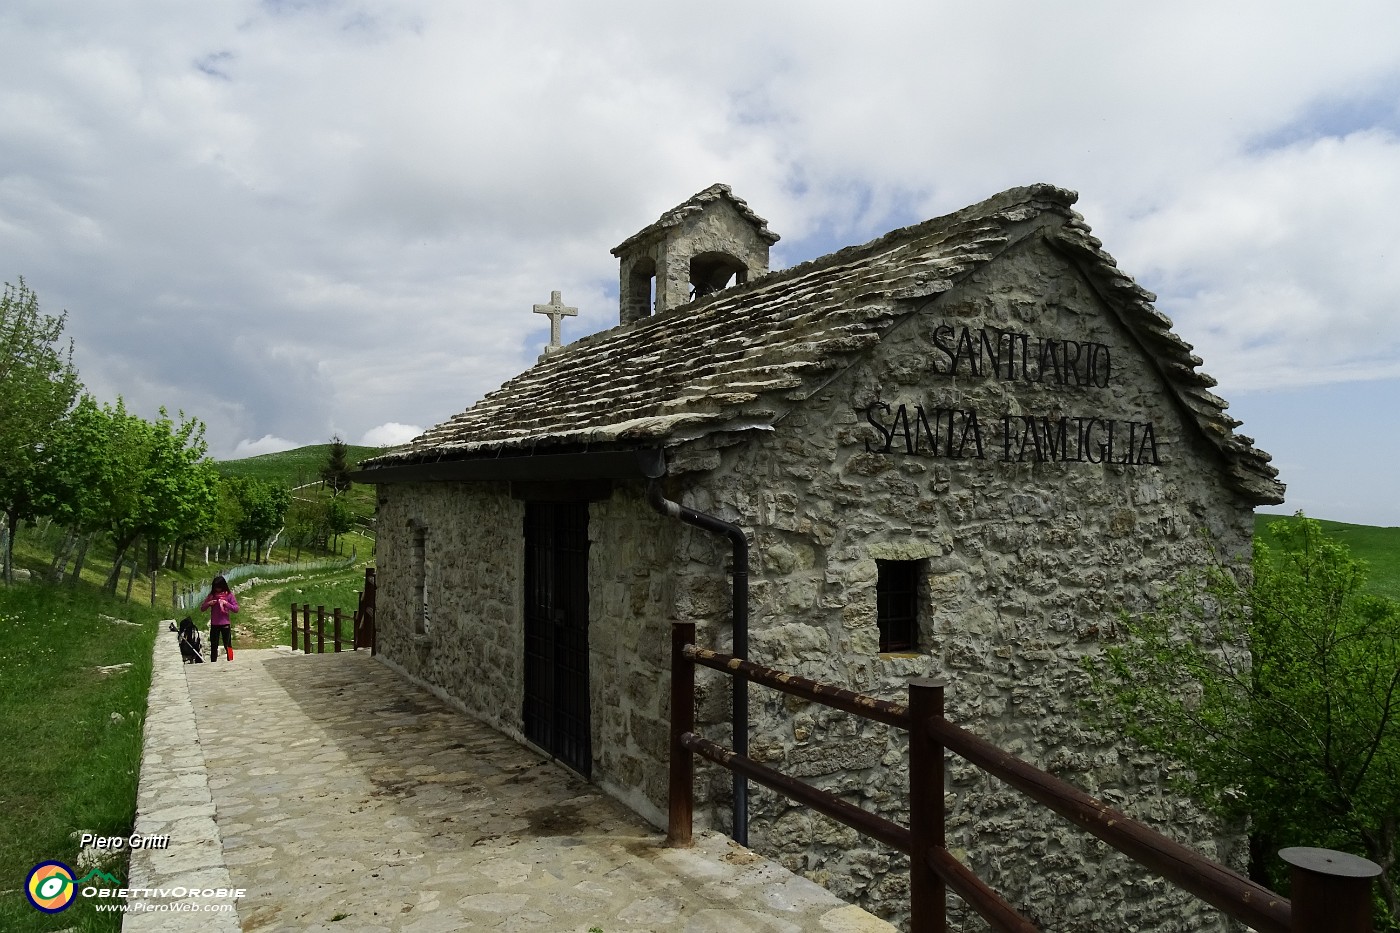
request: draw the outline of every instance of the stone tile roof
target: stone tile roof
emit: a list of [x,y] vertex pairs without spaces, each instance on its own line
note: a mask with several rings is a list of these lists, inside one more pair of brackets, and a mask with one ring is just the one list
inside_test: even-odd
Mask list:
[[[1220,454],[1228,485],[1253,504],[1281,503],[1284,491],[1268,454],[1253,447],[1253,439],[1233,432],[1242,423],[1226,414],[1227,403],[1211,391],[1216,381],[1198,370],[1202,362],[1172,330],[1170,318],[1153,308],[1154,297],[1120,271],[1073,207],[1077,194],[1047,184],[1010,189],[980,203],[706,297],[658,315],[582,338],[509,381],[466,411],[433,428],[406,446],[364,463],[366,469],[515,453],[558,452],[672,444],[714,432],[770,427],[780,412],[815,393],[881,338],[910,308],[897,301],[939,295],[1011,246],[1037,234],[1076,264],[1127,328],[1155,360],[1172,392]],[[697,196],[729,196],[716,185]]]
[[722,199],[727,200],[740,214],[757,228],[757,234],[770,245],[779,241],[780,236],[768,229],[766,220],[751,210],[746,201],[733,195],[731,188],[724,184],[714,184],[694,195],[681,204],[663,213],[659,219],[636,233],[611,250],[611,254],[619,258],[635,244],[647,239],[670,227],[679,226],[689,216],[700,213],[711,202]]

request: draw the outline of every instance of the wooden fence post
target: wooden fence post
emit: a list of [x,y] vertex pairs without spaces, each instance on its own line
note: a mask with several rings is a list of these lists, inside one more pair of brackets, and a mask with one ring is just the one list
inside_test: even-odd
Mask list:
[[911,914],[911,933],[946,933],[946,885],[929,863],[935,849],[946,849],[945,826],[945,777],[943,745],[934,739],[929,730],[930,719],[943,719],[945,704],[945,681],[919,678],[909,681],[910,743],[909,783],[910,827],[912,835],[912,850],[910,854]]
[[695,623],[673,622],[672,627],[672,652],[670,706],[670,746],[667,845],[675,847],[688,847],[692,845],[693,793],[694,764],[692,753],[681,744],[681,736],[694,731],[695,676],[694,662],[684,656],[684,647],[694,643],[696,628]]
[[293,602],[291,606],[290,645],[294,651],[297,645],[297,613],[298,609],[297,604]]
[[317,653],[324,653],[324,634],[325,608],[322,604],[317,606]]
[[1332,850],[1309,847],[1289,847],[1281,850],[1279,854],[1290,866],[1291,898],[1291,930],[1295,933],[1372,933],[1372,879],[1381,873],[1381,867],[1368,859]]
[[338,654],[341,650],[341,623],[342,619],[341,610],[338,606],[333,609],[333,651]]
[[303,653],[310,654],[310,604],[303,604],[303,621],[302,631]]

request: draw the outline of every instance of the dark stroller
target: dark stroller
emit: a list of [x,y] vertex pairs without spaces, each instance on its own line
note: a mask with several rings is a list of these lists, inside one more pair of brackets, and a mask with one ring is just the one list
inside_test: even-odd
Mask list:
[[191,617],[187,616],[180,621],[178,631],[172,622],[171,629],[176,630],[178,634],[182,658],[185,663],[203,663],[204,659],[201,653],[201,637],[193,622]]

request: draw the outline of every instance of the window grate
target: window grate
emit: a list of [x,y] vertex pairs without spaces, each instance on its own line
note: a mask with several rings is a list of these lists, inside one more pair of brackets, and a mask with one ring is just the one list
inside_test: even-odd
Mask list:
[[877,560],[877,621],[880,630],[880,652],[907,652],[918,648],[918,595],[921,561]]

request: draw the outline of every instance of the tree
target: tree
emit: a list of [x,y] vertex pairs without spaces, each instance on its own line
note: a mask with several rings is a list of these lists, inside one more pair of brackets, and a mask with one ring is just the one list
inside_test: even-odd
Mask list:
[[286,525],[289,543],[296,547],[296,559],[300,559],[302,549],[314,546],[317,540],[325,536],[326,520],[326,510],[323,501],[295,496],[291,502],[286,517]]
[[10,532],[0,562],[0,581],[12,581],[13,541],[20,521],[33,519],[37,513],[36,491],[38,487],[43,453],[54,428],[73,403],[80,386],[72,360],[71,340],[65,348],[60,341],[66,317],[41,314],[38,299],[21,278],[17,286],[6,283],[0,299],[0,508]]
[[[235,481],[221,476],[218,486],[218,502],[216,506],[212,524],[207,535],[220,545],[217,553],[221,554],[224,545],[229,544],[232,553],[231,543],[238,537],[238,531],[243,518],[243,508],[238,495]],[[208,556],[206,547],[206,563],[208,563]]]
[[115,593],[126,551],[135,542],[146,519],[145,486],[154,439],[151,426],[138,416],[127,411],[120,396],[115,405],[103,405],[102,410],[106,420],[104,454],[94,477],[98,484],[96,502],[96,520],[111,538],[115,549],[113,565],[104,586],[109,593]]
[[334,538],[334,550],[339,553],[339,540],[341,536],[351,530],[354,526],[354,514],[344,500],[333,499],[327,504],[326,513],[327,530]]
[[291,498],[290,490],[279,484],[243,477],[234,477],[227,480],[243,511],[237,530],[240,540],[256,543],[257,554],[261,555],[264,543],[282,526]]
[[1277,549],[1256,541],[1252,582],[1217,567],[1200,578],[1186,578],[1166,595],[1158,611],[1126,623],[1126,638],[1088,666],[1100,720],[1189,768],[1179,783],[1206,807],[1249,828],[1252,878],[1281,891],[1287,880],[1276,850],[1296,844],[1357,851],[1381,866],[1377,929],[1400,930],[1400,864],[1400,604],[1364,593],[1365,567],[1340,543],[1325,536],[1318,522],[1301,517],[1270,524]]
[[162,408],[157,422],[149,422],[127,411],[120,397],[116,406],[103,406],[107,421],[106,454],[97,475],[101,493],[97,496],[98,519],[111,536],[116,551],[113,566],[105,585],[109,593],[115,593],[123,562],[130,547],[144,534],[148,543],[174,541],[198,527],[208,512],[213,514],[217,505],[217,475],[207,458],[203,424],[180,413],[178,424]]
[[320,471],[320,476],[323,484],[331,487],[333,498],[351,487],[352,483],[348,475],[350,471],[347,446],[338,435],[332,437],[327,461]]
[[179,422],[172,421],[163,407],[159,419],[152,424],[152,446],[145,489],[147,513],[140,531],[149,545],[148,569],[154,571],[159,545],[175,543],[213,527],[216,516],[220,478],[212,461],[207,457],[203,423],[179,413]]
[[[103,476],[109,468],[110,416],[90,395],[84,393],[73,408],[59,423],[45,451],[36,495],[39,513],[51,517],[68,529],[68,535],[56,552],[53,568],[54,579],[60,579],[74,545],[86,540],[103,527],[101,497],[107,485]],[[73,579],[77,579],[81,570],[85,546],[78,553]]]

